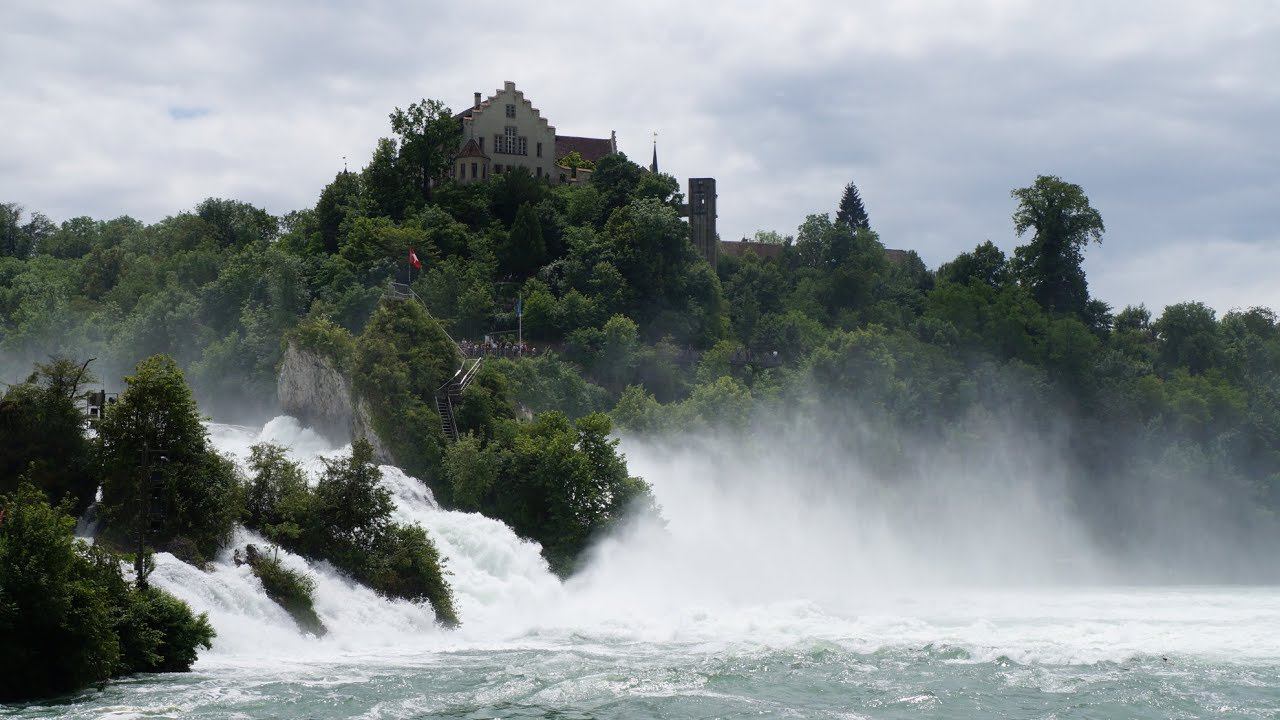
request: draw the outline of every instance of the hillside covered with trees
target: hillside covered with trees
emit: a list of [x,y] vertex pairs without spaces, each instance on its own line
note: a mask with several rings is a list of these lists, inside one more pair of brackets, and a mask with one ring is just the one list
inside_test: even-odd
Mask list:
[[[372,402],[374,427],[406,470],[427,481],[442,504],[502,518],[519,534],[539,541],[553,567],[567,574],[583,549],[636,501],[651,504],[644,481],[630,476],[610,436],[616,429],[675,441],[708,432],[761,436],[782,417],[821,418],[823,437],[870,458],[888,479],[910,464],[912,443],[971,444],[991,440],[989,418],[1004,418],[1056,440],[1082,481],[1077,502],[1100,509],[1099,533],[1122,544],[1127,530],[1104,519],[1118,497],[1158,496],[1167,477],[1196,477],[1209,487],[1223,515],[1274,541],[1280,499],[1280,324],[1270,308],[1240,308],[1221,315],[1201,302],[1117,309],[1090,294],[1082,263],[1088,245],[1104,240],[1105,224],[1079,185],[1045,175],[1016,190],[1011,229],[1023,242],[1010,257],[987,241],[932,270],[914,253],[890,260],[853,185],[833,214],[810,214],[785,239],[778,259],[724,257],[714,269],[691,246],[676,179],[644,170],[620,153],[600,160],[586,184],[550,185],[519,170],[463,186],[444,176],[457,137],[450,110],[427,100],[391,114],[393,137],[379,140],[361,172],[340,172],[309,207],[277,217],[240,200],[213,199],[149,225],[130,218],[52,220],[9,203],[0,208],[0,368],[13,382],[0,402],[0,483],[10,507],[33,505],[27,481],[68,512],[83,510],[97,489],[87,468],[101,469],[106,530],[125,533],[142,439],[120,409],[112,412],[91,444],[68,402],[84,380],[67,379],[79,362],[48,365],[26,382],[16,382],[49,356],[87,360],[140,414],[174,413],[163,442],[191,450],[166,470],[171,513],[160,531],[169,548],[198,563],[221,547],[235,521],[253,527],[284,547],[326,560],[388,595],[432,600],[442,620],[455,622],[434,548],[426,535],[392,523],[367,446],[330,468],[313,489],[277,450],[256,449],[254,477],[244,478],[205,445],[196,412],[233,420],[271,415],[279,361],[289,341],[322,348]],[[459,410],[460,441],[446,442],[430,396],[461,362],[456,344],[516,329],[518,305],[529,353],[487,360]],[[382,301],[392,280],[410,283],[422,304]],[[411,247],[425,267],[411,275],[406,259]],[[341,500],[363,497],[359,518]]]

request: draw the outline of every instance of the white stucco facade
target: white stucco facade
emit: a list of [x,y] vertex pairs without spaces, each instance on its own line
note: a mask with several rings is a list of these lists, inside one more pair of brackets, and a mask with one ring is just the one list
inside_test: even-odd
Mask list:
[[[541,178],[556,178],[555,163],[555,129],[515,86],[514,82],[506,82],[503,88],[462,114],[462,143],[464,148],[471,139],[487,159],[488,172],[492,174],[504,172],[514,167],[525,167],[533,176]],[[455,177],[464,182],[482,178],[473,177],[470,169],[471,163],[483,164],[476,158],[459,158],[455,166]],[[465,164],[465,177],[459,176],[459,163]]]

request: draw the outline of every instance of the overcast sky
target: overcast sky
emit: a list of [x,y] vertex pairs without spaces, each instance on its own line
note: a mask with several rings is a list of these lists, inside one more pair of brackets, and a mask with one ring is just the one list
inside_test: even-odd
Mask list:
[[717,177],[721,236],[727,240],[769,228],[789,235],[809,213],[833,211],[845,181],[858,183],[875,229],[888,247],[916,249],[932,267],[989,238],[1007,250],[1014,248],[1009,191],[1046,173],[1081,184],[1108,225],[1103,245],[1089,248],[1087,265],[1092,293],[1116,305],[1203,299],[1218,309],[1280,302],[1280,5],[1275,2],[809,2],[492,3],[256,2],[232,3],[6,1],[0,13],[0,201],[13,201],[61,220],[78,215],[158,220],[213,196],[241,199],[280,213],[310,205],[347,157],[354,169],[364,165],[378,137],[389,135],[387,112],[426,96],[443,100],[457,111],[512,79],[562,134],[604,136],[616,129],[622,151],[646,163],[657,130],[661,168],[676,175]]

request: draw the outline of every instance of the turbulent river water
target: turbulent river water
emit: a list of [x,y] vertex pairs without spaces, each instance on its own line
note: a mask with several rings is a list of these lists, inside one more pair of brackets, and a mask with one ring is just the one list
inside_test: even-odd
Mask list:
[[[322,640],[300,634],[290,617],[265,597],[247,567],[235,567],[228,549],[207,572],[160,554],[153,581],[208,614],[219,636],[190,674],[138,676],[52,704],[0,708],[0,716],[52,718],[523,718],[723,718],[727,717],[862,718],[1280,718],[1280,588],[1053,583],[1051,572],[1030,580],[965,583],[952,562],[892,577],[874,571],[882,565],[912,565],[911,553],[852,531],[885,521],[850,508],[828,513],[811,498],[790,498],[771,490],[724,487],[709,470],[660,452],[628,446],[630,468],[653,484],[666,524],[635,523],[596,547],[580,573],[563,583],[549,572],[536,547],[485,516],[440,510],[422,484],[390,465],[382,468],[400,519],[426,526],[446,558],[463,626],[453,632],[438,628],[428,607],[382,599],[326,566],[282,553],[282,560],[316,579],[315,608],[330,631]],[[314,471],[324,456],[342,453],[290,418],[279,416],[260,428],[210,424],[216,447],[243,460],[252,444],[266,440],[282,444]],[[260,539],[240,529],[236,546]]]

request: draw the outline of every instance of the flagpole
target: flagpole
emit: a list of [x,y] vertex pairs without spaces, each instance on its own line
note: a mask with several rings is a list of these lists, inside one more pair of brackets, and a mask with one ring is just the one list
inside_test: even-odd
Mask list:
[[522,309],[522,297],[518,295],[517,308],[518,330],[518,347],[523,347],[522,334],[522,318],[523,314]]

